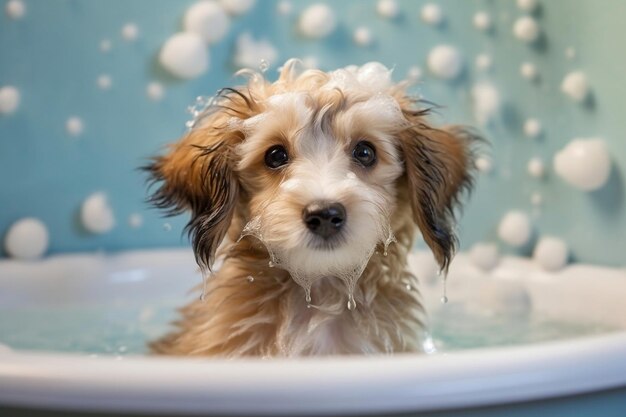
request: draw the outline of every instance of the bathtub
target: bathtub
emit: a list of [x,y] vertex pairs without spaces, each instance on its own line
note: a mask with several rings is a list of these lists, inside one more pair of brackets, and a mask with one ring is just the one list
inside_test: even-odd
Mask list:
[[[106,319],[124,321],[129,317],[162,323],[148,328],[142,336],[147,338],[166,330],[164,323],[172,317],[174,307],[197,295],[188,291],[201,281],[189,249],[51,256],[39,262],[27,263],[4,260],[0,262],[0,313],[5,334],[0,333],[0,414],[1,415],[57,415],[54,410],[77,416],[82,413],[180,415],[418,415],[455,416],[626,415],[626,270],[574,264],[557,273],[546,273],[527,258],[505,257],[491,273],[479,270],[464,253],[456,257],[448,277],[448,304],[441,304],[441,280],[425,271],[421,291],[432,317],[434,344],[443,344],[435,354],[368,357],[322,358],[291,360],[231,360],[155,358],[137,354],[142,346],[119,346],[110,341],[109,351],[92,353],[94,340],[86,339],[82,348],[71,345],[70,341],[91,334],[108,338],[100,317],[88,326],[95,305]],[[437,320],[447,324],[449,332],[471,335],[477,317],[497,319],[494,333],[508,333],[513,323],[524,322],[535,339],[521,341],[512,336],[476,345],[454,346],[437,341]],[[541,322],[564,323],[581,331],[558,335],[528,325],[531,316]],[[75,318],[81,331],[65,325],[57,314],[61,310]],[[423,252],[411,258],[417,269],[429,264]],[[163,306],[162,312],[143,308],[156,303]]]

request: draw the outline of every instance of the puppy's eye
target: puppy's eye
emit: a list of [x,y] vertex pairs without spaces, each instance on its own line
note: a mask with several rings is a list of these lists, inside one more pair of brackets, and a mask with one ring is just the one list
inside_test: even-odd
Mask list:
[[275,145],[267,150],[265,154],[265,164],[270,168],[275,169],[280,167],[286,164],[289,160],[287,150],[281,145]]
[[354,159],[358,161],[359,163],[365,167],[369,167],[373,165],[376,161],[376,154],[374,146],[371,143],[364,141],[357,143],[352,153]]

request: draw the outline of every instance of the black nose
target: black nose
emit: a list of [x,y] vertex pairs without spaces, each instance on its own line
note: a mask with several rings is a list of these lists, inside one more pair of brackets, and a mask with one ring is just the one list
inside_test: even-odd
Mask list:
[[346,212],[344,206],[339,203],[315,202],[305,207],[303,211],[303,220],[309,230],[314,233],[324,238],[328,238],[338,233],[343,226],[346,220]]

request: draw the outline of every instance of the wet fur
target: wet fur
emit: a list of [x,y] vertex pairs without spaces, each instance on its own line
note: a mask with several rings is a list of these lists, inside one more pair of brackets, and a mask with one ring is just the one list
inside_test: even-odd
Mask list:
[[[401,110],[403,122],[397,126],[383,126],[385,121],[360,120],[359,104],[368,102],[372,95],[335,88],[324,89],[330,78],[329,73],[313,70],[300,73],[294,60],[284,66],[278,81],[270,83],[257,73],[248,72],[250,80],[246,86],[223,90],[195,127],[163,156],[156,157],[146,167],[156,188],[151,197],[152,203],[173,215],[188,211],[192,214],[187,226],[198,264],[208,274],[218,255],[224,263],[208,280],[205,300],[194,302],[183,308],[175,331],[150,345],[156,354],[235,357],[242,356],[290,356],[365,353],[421,352],[426,321],[419,295],[417,279],[406,270],[407,255],[419,230],[443,270],[447,270],[457,244],[454,232],[454,210],[463,191],[470,188],[473,159],[471,148],[475,137],[472,132],[458,127],[433,128],[426,121],[428,109],[407,95],[403,83],[390,86],[384,93],[394,99]],[[265,246],[252,236],[237,241],[246,223],[270,201],[277,203],[266,217],[284,227],[287,237],[278,244],[295,246],[303,236],[295,216],[307,202],[297,193],[286,194],[294,201],[280,201],[275,198],[289,175],[296,176],[298,171],[269,172],[256,148],[281,143],[291,152],[295,152],[293,137],[302,133],[303,112],[311,122],[310,135],[346,142],[332,147],[350,149],[355,139],[371,137],[379,150],[380,164],[371,171],[355,171],[369,194],[360,201],[351,202],[349,193],[344,191],[346,204],[375,212],[378,220],[388,215],[397,242],[389,247],[386,257],[380,244],[358,281],[354,295],[357,305],[354,311],[347,310],[344,283],[331,277],[318,280],[313,287],[313,306],[307,307],[304,291],[284,269],[268,267],[269,255]],[[294,91],[305,92],[305,96],[286,96],[292,103],[273,114],[268,103],[274,97]],[[307,166],[302,162],[299,173],[306,176]],[[307,153],[306,144],[299,144],[301,153]]]

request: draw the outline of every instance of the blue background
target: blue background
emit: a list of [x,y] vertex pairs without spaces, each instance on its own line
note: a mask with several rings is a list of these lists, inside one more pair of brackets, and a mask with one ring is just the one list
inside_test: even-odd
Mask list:
[[[165,220],[145,204],[145,177],[135,169],[152,155],[185,132],[186,108],[199,95],[210,95],[222,87],[234,84],[232,59],[237,37],[248,30],[255,38],[266,38],[279,50],[278,64],[291,57],[315,56],[323,70],[376,60],[394,68],[394,79],[404,79],[411,65],[423,68],[424,82],[413,90],[444,106],[436,121],[475,124],[469,91],[475,81],[488,80],[498,87],[504,100],[502,114],[485,133],[490,142],[495,168],[491,174],[481,176],[459,226],[463,248],[477,241],[497,241],[496,227],[503,214],[512,209],[524,210],[532,216],[538,233],[562,237],[570,245],[574,260],[624,266],[626,225],[624,168],[626,164],[626,126],[624,121],[626,58],[624,51],[626,4],[623,0],[545,0],[534,14],[543,30],[543,41],[532,47],[515,39],[511,28],[516,18],[523,15],[512,0],[438,0],[448,19],[442,28],[427,26],[418,16],[425,1],[398,1],[402,15],[390,21],[377,15],[375,0],[326,2],[335,10],[339,23],[335,33],[322,40],[305,40],[296,33],[297,15],[312,1],[292,1],[294,11],[286,17],[277,13],[275,1],[258,1],[251,11],[233,19],[227,37],[210,47],[211,67],[206,74],[192,81],[173,80],[159,67],[156,57],[163,42],[180,29],[182,16],[192,1],[150,0],[81,1],[77,0],[25,0],[27,14],[19,21],[0,15],[0,85],[15,85],[23,96],[17,113],[0,117],[0,235],[16,220],[25,216],[38,216],[49,228],[52,252],[187,245],[181,231],[186,219]],[[614,161],[612,176],[606,188],[587,194],[566,184],[550,169],[553,154],[575,137],[600,137],[606,140]],[[458,46],[466,59],[466,71],[460,80],[450,84],[433,78],[424,68],[428,50],[441,43]],[[77,218],[81,202],[95,191],[106,192],[118,223],[111,232],[97,236],[83,230]],[[576,69],[586,72],[593,90],[592,106],[573,103],[559,91],[564,74]],[[523,137],[522,123],[528,116],[540,119],[546,132],[539,141]],[[533,179],[526,172],[527,161],[534,156],[541,156],[549,169],[545,180]],[[494,21],[494,30],[486,35],[471,25],[475,11],[488,10]],[[357,26],[369,26],[376,42],[368,48],[356,47],[351,36]],[[540,71],[540,81],[532,84],[518,75],[523,61],[533,62]],[[74,114],[85,122],[84,134],[74,138],[65,132],[65,121]],[[162,82],[166,89],[163,101],[149,101],[144,90],[150,81]],[[492,55],[493,69],[486,73],[476,70],[473,61],[480,52]],[[134,22],[141,32],[135,43],[123,40],[120,33],[123,24]],[[100,90],[95,81],[102,74],[110,75],[114,84],[109,91]],[[126,219],[135,212],[144,217],[143,226],[131,229]],[[529,202],[532,192],[541,192],[545,202],[538,210]],[[102,39],[110,39],[113,48],[106,54],[99,50]],[[578,52],[574,60],[565,57],[566,47],[572,47]],[[266,73],[274,79],[277,64]],[[528,254],[531,246],[520,251]]]

